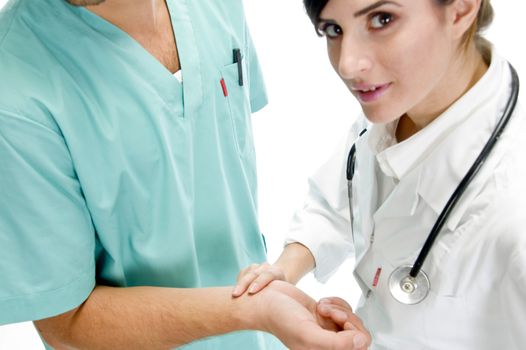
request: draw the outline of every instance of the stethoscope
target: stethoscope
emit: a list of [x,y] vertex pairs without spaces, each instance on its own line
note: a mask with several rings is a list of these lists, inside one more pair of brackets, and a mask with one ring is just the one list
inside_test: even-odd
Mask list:
[[[509,64],[512,76],[512,90],[503,113],[491,135],[481,152],[473,164],[450,197],[431,230],[416,260],[413,265],[402,265],[397,268],[391,273],[388,283],[391,294],[396,300],[404,304],[417,304],[426,298],[430,289],[430,280],[422,267],[435,241],[453,209],[460,199],[470,183],[479,171],[500,137],[509,121],[514,110],[517,102],[519,91],[519,79],[514,68]],[[354,175],[356,164],[356,143],[352,145],[348,156],[347,163],[346,177],[348,184],[348,194],[350,209],[351,226],[354,221],[352,202],[352,180]],[[368,129],[364,129],[359,136],[362,136]],[[354,231],[352,234],[354,239]]]

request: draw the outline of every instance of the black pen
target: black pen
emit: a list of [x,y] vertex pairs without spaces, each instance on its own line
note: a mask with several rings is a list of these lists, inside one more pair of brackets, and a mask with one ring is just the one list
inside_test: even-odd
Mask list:
[[242,63],[241,50],[237,48],[233,50],[233,56],[234,63],[237,63],[238,70],[239,86],[243,86],[244,82],[243,81],[243,74]]

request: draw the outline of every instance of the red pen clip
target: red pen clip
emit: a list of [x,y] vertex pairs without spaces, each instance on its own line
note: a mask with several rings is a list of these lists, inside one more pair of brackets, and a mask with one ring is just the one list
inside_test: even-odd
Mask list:
[[373,287],[377,287],[382,269],[383,268],[379,267],[378,268],[374,277],[373,283],[372,285]]
[[228,96],[228,92],[226,84],[223,78],[220,81],[220,82],[224,96],[226,97]]

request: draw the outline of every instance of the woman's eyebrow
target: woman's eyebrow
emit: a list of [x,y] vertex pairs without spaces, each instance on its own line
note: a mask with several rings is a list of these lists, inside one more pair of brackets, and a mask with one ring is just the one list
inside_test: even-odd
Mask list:
[[337,22],[331,19],[327,19],[319,18],[318,24],[322,23],[327,24],[337,24]]
[[401,7],[401,5],[395,2],[386,0],[380,0],[382,1],[378,1],[354,13],[354,17],[358,17],[363,15],[375,9],[376,8],[385,4],[390,4],[395,5]]

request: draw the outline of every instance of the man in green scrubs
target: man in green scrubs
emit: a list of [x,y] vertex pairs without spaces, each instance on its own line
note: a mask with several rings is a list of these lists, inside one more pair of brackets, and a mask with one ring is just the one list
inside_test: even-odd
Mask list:
[[190,349],[281,349],[284,345],[268,333],[255,331],[233,332],[252,329],[275,333],[288,347],[311,346],[322,348],[352,340],[348,332],[334,333],[323,330],[315,319],[315,302],[290,285],[277,282],[258,295],[231,299],[231,286],[242,266],[265,261],[265,243],[257,225],[256,169],[250,114],[266,105],[266,96],[255,52],[246,26],[241,0],[68,0],[11,0],[0,14],[0,325],[33,319],[47,347],[147,349],[183,347]]

